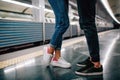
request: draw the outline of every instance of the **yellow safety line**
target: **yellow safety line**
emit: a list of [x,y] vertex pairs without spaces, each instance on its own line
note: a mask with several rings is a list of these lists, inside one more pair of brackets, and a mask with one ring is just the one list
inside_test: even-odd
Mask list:
[[35,57],[39,56],[43,54],[42,50],[32,53],[24,55],[14,58],[3,61],[0,62],[0,69],[3,68],[7,67],[8,66],[22,62]]

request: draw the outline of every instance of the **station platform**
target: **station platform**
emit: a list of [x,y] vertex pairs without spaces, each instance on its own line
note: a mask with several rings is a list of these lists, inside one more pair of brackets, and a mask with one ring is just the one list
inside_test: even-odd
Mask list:
[[[111,30],[99,33],[100,49],[100,56],[101,62],[103,66],[103,75],[101,76],[79,76],[75,74],[75,70],[77,70],[82,67],[80,67],[76,66],[76,63],[85,60],[89,55],[88,50],[85,38],[84,36],[70,39],[66,40],[63,41],[62,56],[66,60],[72,64],[72,66],[70,69],[66,69],[55,67],[50,66],[49,68],[44,67],[44,63],[42,61],[42,56],[44,52],[43,51],[43,47],[48,45],[46,45],[28,49],[27,50],[23,50],[0,56],[0,80],[120,80],[120,47],[120,30],[118,29],[116,30]],[[30,55],[33,57],[28,57],[28,59],[27,60],[26,55]],[[17,57],[21,60],[22,61],[20,61],[14,57]],[[26,54],[30,52],[32,54]],[[23,59],[23,55],[24,56],[24,60],[22,60],[21,59]],[[11,65],[9,64],[10,62],[8,61],[11,61]],[[32,55],[35,54],[37,55]],[[36,50],[36,54],[35,52]],[[8,66],[7,64],[8,62]],[[20,53],[22,54],[19,54]],[[13,58],[15,59],[12,59]],[[10,60],[11,59],[13,60]],[[15,61],[16,60],[18,61]]]

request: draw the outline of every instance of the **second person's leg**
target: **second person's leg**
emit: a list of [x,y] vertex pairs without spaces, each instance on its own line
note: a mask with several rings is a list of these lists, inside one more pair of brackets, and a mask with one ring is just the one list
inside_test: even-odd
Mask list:
[[[96,6],[95,8],[96,4],[96,0],[77,0],[78,10],[78,11],[80,18],[79,22],[81,27],[82,30],[83,28],[87,42],[90,55],[91,62],[89,61],[90,63],[92,62],[93,64],[89,64],[88,62],[89,65],[85,68],[81,69],[77,71],[77,74],[86,75],[97,75],[102,74],[102,68],[100,62],[99,48],[99,44],[97,31],[95,23],[95,16]],[[92,68],[90,69],[87,71],[88,68]],[[86,72],[83,71],[86,70]],[[93,71],[90,71],[91,70]],[[95,70],[97,71],[94,71]]]

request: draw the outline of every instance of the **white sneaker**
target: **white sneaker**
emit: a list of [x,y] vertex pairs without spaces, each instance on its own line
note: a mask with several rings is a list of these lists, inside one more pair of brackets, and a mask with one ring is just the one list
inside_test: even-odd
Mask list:
[[71,64],[63,59],[63,58],[60,57],[58,60],[59,61],[53,61],[52,59],[51,64],[53,66],[64,68],[70,68],[71,66]]
[[45,64],[45,66],[49,66],[50,63],[53,56],[53,55],[48,53],[48,48],[46,47],[44,47],[44,51],[43,54],[44,52],[43,57],[43,64]]

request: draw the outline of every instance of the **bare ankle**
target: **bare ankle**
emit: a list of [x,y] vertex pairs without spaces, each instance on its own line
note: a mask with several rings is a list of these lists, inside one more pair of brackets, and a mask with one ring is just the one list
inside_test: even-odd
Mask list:
[[95,68],[100,68],[101,66],[100,62],[91,62],[93,63]]
[[54,52],[54,48],[50,47],[49,46],[47,50],[49,54],[53,54]]

